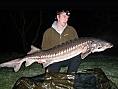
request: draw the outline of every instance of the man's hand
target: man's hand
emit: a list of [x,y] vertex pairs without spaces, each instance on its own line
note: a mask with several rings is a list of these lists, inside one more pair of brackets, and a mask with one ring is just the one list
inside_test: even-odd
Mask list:
[[40,64],[45,63],[39,59],[38,62]]
[[83,54],[86,53],[87,49],[87,47],[84,47],[84,49],[82,51]]

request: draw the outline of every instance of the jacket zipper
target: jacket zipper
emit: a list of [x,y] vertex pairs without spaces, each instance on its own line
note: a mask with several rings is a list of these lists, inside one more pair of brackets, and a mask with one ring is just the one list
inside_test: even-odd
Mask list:
[[61,38],[61,33],[60,36],[60,45],[62,43],[61,40],[62,36]]

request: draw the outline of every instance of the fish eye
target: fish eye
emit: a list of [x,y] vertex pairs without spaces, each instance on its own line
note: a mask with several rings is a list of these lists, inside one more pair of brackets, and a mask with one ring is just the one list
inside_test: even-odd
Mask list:
[[101,49],[102,47],[100,43],[98,46],[98,49]]

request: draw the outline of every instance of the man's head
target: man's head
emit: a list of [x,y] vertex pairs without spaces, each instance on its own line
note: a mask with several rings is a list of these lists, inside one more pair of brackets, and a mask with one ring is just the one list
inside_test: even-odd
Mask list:
[[66,13],[67,16],[70,16],[70,12],[67,10],[58,10],[57,13],[57,15],[64,13]]
[[70,13],[67,9],[66,11],[64,10],[60,10],[62,11],[57,11],[57,15],[56,18],[59,23],[63,26],[65,26],[67,23],[69,16],[70,18]]

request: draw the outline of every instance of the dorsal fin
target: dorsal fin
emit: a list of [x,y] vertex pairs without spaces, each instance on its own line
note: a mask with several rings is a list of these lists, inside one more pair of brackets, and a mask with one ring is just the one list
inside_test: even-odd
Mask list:
[[41,50],[35,47],[36,46],[31,45],[31,49],[27,54],[27,55],[35,53],[40,51]]

